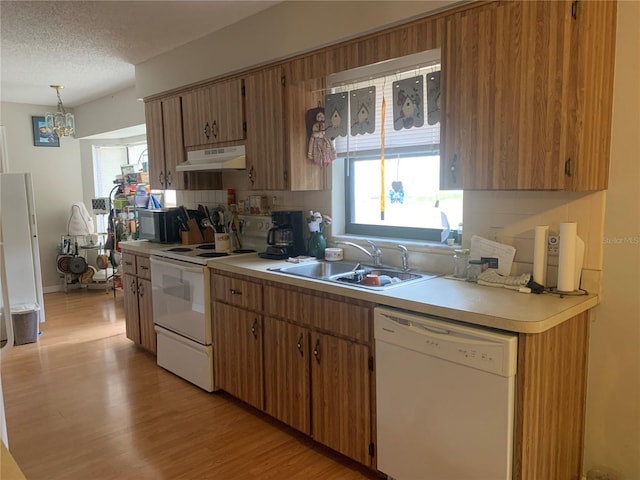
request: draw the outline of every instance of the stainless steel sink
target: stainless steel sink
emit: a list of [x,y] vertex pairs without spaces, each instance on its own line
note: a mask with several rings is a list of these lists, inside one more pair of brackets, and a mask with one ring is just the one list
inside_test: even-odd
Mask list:
[[306,263],[290,265],[282,267],[271,268],[270,270],[306,277],[317,279],[325,279],[357,270],[358,268],[362,268],[360,264],[356,262],[348,262],[344,261],[334,262],[311,261]]
[[[416,272],[409,272],[389,267],[381,267],[365,265],[356,262],[342,261],[335,262],[316,261],[308,263],[269,268],[269,270],[287,274],[320,280],[372,290],[383,290],[436,277],[437,275],[433,274]],[[364,283],[366,275],[377,275],[381,281],[381,285],[371,285]]]

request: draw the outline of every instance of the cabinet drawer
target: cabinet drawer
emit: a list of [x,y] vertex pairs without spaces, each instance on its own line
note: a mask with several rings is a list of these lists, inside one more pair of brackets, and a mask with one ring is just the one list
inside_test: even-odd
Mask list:
[[214,299],[227,304],[250,310],[258,311],[262,310],[263,301],[262,298],[262,285],[249,281],[217,274],[212,274],[212,295]]
[[150,279],[150,260],[148,257],[136,256],[136,270],[138,277],[146,279]]
[[122,252],[122,272],[125,274],[137,275],[136,255],[130,253]]
[[371,307],[347,298],[343,300],[339,297],[334,298],[291,290],[283,286],[267,285],[264,288],[264,308],[265,314],[322,330],[337,335],[350,338],[359,342],[368,343],[372,342],[371,315]]

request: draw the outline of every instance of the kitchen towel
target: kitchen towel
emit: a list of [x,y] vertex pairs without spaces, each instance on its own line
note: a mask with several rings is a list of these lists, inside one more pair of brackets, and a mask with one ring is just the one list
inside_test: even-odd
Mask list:
[[547,268],[547,253],[548,236],[549,226],[536,226],[534,232],[533,270],[533,281],[541,285],[546,286]]
[[560,238],[558,268],[558,278],[557,289],[562,292],[571,292],[576,291],[579,287],[580,277],[584,256],[584,243],[577,235],[577,223],[573,222],[560,223]]

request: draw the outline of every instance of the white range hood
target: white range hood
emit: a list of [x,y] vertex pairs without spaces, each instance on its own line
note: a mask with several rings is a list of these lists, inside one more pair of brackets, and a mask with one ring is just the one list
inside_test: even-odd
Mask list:
[[245,145],[236,146],[206,149],[188,152],[187,161],[181,164],[177,165],[176,170],[181,171],[205,171],[240,170],[246,168]]

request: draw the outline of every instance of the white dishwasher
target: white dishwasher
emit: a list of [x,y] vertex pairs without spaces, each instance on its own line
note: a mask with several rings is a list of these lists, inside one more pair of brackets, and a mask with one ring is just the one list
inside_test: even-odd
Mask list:
[[374,314],[376,359],[377,469],[396,480],[506,480],[512,478],[515,383],[517,360],[517,336],[487,329],[472,327],[440,319],[382,307],[377,307]]

